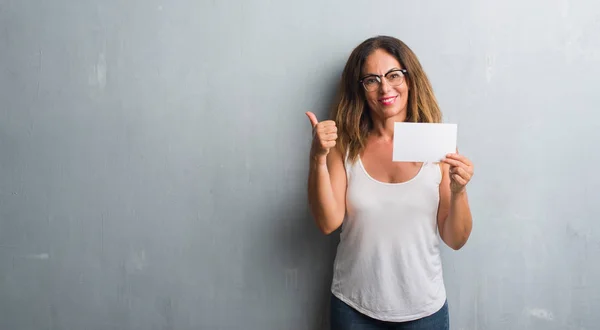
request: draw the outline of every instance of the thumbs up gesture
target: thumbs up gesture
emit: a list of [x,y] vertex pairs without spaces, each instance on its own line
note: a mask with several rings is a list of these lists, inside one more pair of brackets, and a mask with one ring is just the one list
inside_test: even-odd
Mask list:
[[320,122],[319,123],[314,113],[310,112],[306,112],[313,128],[313,141],[311,149],[311,156],[322,162],[326,162],[326,157],[330,149],[336,145],[337,135],[337,128],[335,122],[332,120],[328,120]]

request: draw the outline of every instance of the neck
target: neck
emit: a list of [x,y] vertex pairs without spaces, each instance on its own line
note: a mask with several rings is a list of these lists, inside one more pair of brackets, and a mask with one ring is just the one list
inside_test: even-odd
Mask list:
[[393,141],[393,135],[395,122],[405,122],[406,118],[405,112],[403,112],[397,116],[386,118],[373,118],[373,128],[371,134],[379,139],[387,141]]

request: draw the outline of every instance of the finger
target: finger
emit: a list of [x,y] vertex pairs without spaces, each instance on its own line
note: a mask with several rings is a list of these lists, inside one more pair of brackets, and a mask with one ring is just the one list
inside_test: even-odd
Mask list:
[[322,139],[322,140],[329,141],[333,141],[337,140],[338,137],[336,133],[328,133],[330,134],[325,134]]
[[336,126],[335,121],[331,120],[326,120],[318,123],[320,127],[334,127]]
[[460,161],[465,164],[469,166],[473,165],[472,164],[470,160],[466,157],[457,153],[451,153],[446,155],[447,158],[454,159]]
[[454,167],[461,167],[461,165],[465,165],[465,164],[458,160],[449,157],[445,157],[447,158],[442,159],[442,162],[447,164],[450,165],[451,170]]
[[470,179],[471,175],[467,171],[460,167],[456,167],[452,169],[451,172],[453,175],[457,175],[464,179],[466,181],[468,181]]
[[319,133],[326,134],[337,133],[337,127],[335,126],[327,126],[321,127],[321,125],[319,125],[318,130]]
[[319,136],[319,140],[323,143],[333,141],[335,142],[337,139],[337,134],[329,134],[327,135],[323,135]]
[[454,181],[463,186],[467,184],[467,181],[457,174],[455,174],[451,177],[455,180]]
[[442,160],[443,162],[455,167],[460,167],[468,171],[469,167],[468,165],[459,160],[458,160],[451,158],[446,158]]
[[313,128],[318,124],[318,121],[315,114],[309,111],[305,113],[309,119]]

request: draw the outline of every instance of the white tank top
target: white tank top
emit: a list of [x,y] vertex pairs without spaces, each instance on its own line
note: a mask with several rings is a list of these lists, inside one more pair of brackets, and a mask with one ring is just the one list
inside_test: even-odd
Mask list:
[[360,312],[373,318],[393,322],[401,322],[417,319],[433,314],[445,304],[446,296],[439,246],[440,241],[437,231],[437,214],[439,198],[439,185],[442,177],[439,165],[432,163],[424,163],[417,175],[409,181],[401,183],[386,183],[375,180],[365,170],[359,157],[356,162],[351,163],[346,159],[345,164],[347,175],[346,213],[341,230],[340,241],[334,263],[334,271],[331,289],[335,296]]

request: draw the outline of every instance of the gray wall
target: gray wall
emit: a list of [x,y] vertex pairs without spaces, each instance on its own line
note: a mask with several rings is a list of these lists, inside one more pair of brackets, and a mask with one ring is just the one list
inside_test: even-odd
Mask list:
[[310,110],[324,118],[343,64],[352,48],[365,38],[377,34],[391,34],[405,40],[419,56],[434,85],[447,122],[459,123],[459,149],[476,164],[476,174],[469,187],[475,225],[470,242],[460,251],[443,250],[453,329],[593,329],[600,323],[600,222],[598,218],[600,115],[598,87],[600,72],[600,3],[592,0],[572,1],[329,1],[151,1],[0,0],[0,329],[318,329],[326,326],[331,266],[338,237],[320,235],[309,216],[305,196],[310,125],[303,112]]

